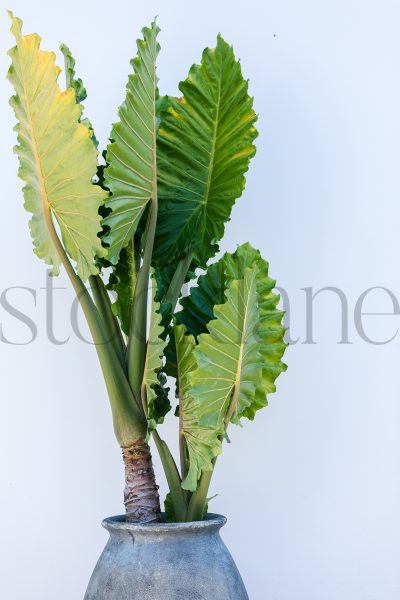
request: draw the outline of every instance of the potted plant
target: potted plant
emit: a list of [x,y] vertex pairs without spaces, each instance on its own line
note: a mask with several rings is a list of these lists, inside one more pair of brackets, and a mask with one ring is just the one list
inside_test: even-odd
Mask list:
[[[104,520],[111,537],[94,571],[85,599],[247,599],[242,580],[218,533],[226,519],[206,512],[211,477],[231,424],[254,418],[257,410],[267,405],[266,396],[274,391],[276,377],[286,368],[281,359],[286,346],[274,280],[268,276],[268,263],[247,243],[213,261],[235,200],[241,196],[257,133],[252,99],[232,48],[218,35],[216,48],[204,50],[201,63],[192,67],[186,80],[179,85],[182,97],[159,96],[156,71],[159,29],[154,21],[137,43],[138,54],[131,62],[132,70],[102,164],[98,160],[97,140],[89,120],[81,118],[86,91],[74,72],[75,62],[67,46],[60,47],[65,57],[66,91],[60,90],[55,55],[40,49],[39,35],[21,35],[22,22],[10,13],[16,44],[9,52],[11,64],[8,76],[16,91],[10,102],[17,116],[18,154],[26,208],[31,214],[30,227],[35,253],[49,265],[56,276],[63,265],[78,297],[93,337],[109,396],[116,438],[122,450],[126,474],[125,515]],[[157,428],[172,408],[166,376],[176,378],[176,411],[180,453],[179,467]],[[162,513],[149,445],[152,439],[159,453],[170,490]],[[183,297],[184,284],[193,280],[189,294]]]

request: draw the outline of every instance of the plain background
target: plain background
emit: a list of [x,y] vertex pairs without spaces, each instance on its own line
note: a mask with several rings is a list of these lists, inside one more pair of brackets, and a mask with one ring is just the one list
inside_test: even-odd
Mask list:
[[[258,152],[249,172],[246,192],[234,210],[221,248],[231,250],[249,239],[271,263],[271,273],[290,296],[291,337],[301,339],[287,351],[288,372],[282,376],[268,408],[242,430],[232,430],[232,442],[218,463],[212,490],[219,494],[210,507],[230,519],[222,535],[241,569],[251,600],[398,600],[400,596],[400,471],[399,336],[382,346],[365,342],[354,328],[353,312],[358,296],[369,287],[385,286],[399,296],[400,218],[400,5],[398,1],[304,0],[234,2],[226,0],[147,2],[70,0],[63,4],[51,1],[14,0],[9,7],[24,20],[24,32],[41,32],[44,49],[57,49],[60,41],[70,45],[89,93],[85,107],[103,147],[123,96],[129,65],[141,27],[159,14],[161,51],[158,70],[161,92],[176,93],[178,83],[220,30],[241,59],[260,118]],[[54,284],[68,289],[55,291],[55,332],[59,339],[72,336],[66,345],[50,344],[45,329],[45,265],[33,256],[12,147],[14,117],[7,104],[12,88],[4,81],[9,62],[5,52],[13,43],[5,10],[0,16],[1,181],[2,185],[0,289],[23,285],[37,290],[36,306],[31,291],[11,290],[8,299],[34,319],[38,327],[37,339],[29,345],[14,345],[29,340],[29,330],[0,307],[1,333],[15,344],[0,343],[1,397],[0,438],[1,515],[0,597],[5,600],[81,600],[91,571],[107,538],[99,523],[103,517],[122,512],[123,476],[120,453],[113,436],[106,394],[93,347],[76,339],[71,330],[68,313],[73,296],[64,274]],[[327,285],[342,288],[348,300],[349,344],[338,344],[341,335],[340,302],[334,293],[324,292],[315,301],[315,344],[304,344],[306,327],[305,286],[316,290]],[[398,331],[400,315],[365,316],[365,331],[376,340],[387,340]],[[387,293],[377,290],[367,297],[365,312],[396,313]],[[171,416],[162,433],[172,441],[177,424]],[[160,473],[162,496],[166,485]]]

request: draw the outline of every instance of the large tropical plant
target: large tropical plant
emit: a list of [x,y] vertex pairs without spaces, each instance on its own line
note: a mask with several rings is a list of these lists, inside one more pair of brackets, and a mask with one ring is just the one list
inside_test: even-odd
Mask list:
[[[230,425],[253,417],[267,402],[267,395],[275,391],[275,379],[286,368],[281,359],[285,350],[284,327],[268,265],[258,252],[247,243],[213,261],[233,206],[243,191],[249,163],[255,152],[256,116],[240,64],[231,47],[218,35],[216,47],[203,52],[201,63],[191,68],[187,79],[179,84],[182,97],[159,96],[156,63],[159,51],[157,23],[143,29],[116,122],[112,127],[109,144],[99,162],[98,145],[91,123],[82,117],[85,88],[75,74],[75,62],[67,46],[60,46],[65,60],[66,90],[60,88],[55,54],[41,50],[39,35],[21,35],[22,22],[10,13],[16,44],[9,52],[12,62],[7,76],[16,90],[10,101],[17,119],[19,174],[24,181],[25,208],[31,213],[30,228],[35,253],[50,266],[55,276],[63,265],[79,298],[95,344],[109,396],[116,437],[122,449],[126,473],[125,505],[129,520],[146,522],[160,519],[161,511],[149,444],[152,437],[160,455],[170,491],[165,504],[169,520],[186,521],[202,519],[205,512],[210,481]],[[176,411],[180,453],[179,467],[157,429],[171,408],[167,376],[175,378]],[[184,284],[193,280],[189,294],[183,297]]]

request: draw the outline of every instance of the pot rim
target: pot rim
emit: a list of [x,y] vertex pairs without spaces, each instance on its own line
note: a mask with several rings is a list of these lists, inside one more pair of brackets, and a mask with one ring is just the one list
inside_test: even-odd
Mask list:
[[[154,534],[165,533],[174,531],[179,532],[189,532],[216,529],[218,530],[226,524],[227,520],[225,516],[214,513],[208,513],[202,521],[182,522],[177,523],[157,522],[142,523],[126,522],[126,515],[118,515],[109,517],[103,520],[102,525],[108,532],[119,531],[128,531],[134,533],[143,533]],[[165,513],[162,513],[162,518],[165,519]]]

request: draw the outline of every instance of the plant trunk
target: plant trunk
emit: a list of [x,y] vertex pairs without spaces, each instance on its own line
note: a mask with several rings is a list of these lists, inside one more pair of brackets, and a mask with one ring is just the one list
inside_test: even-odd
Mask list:
[[152,458],[148,444],[141,440],[128,448],[123,448],[123,456],[125,467],[125,483],[124,500],[127,517],[128,522],[157,522],[161,520],[160,500],[153,467]]

